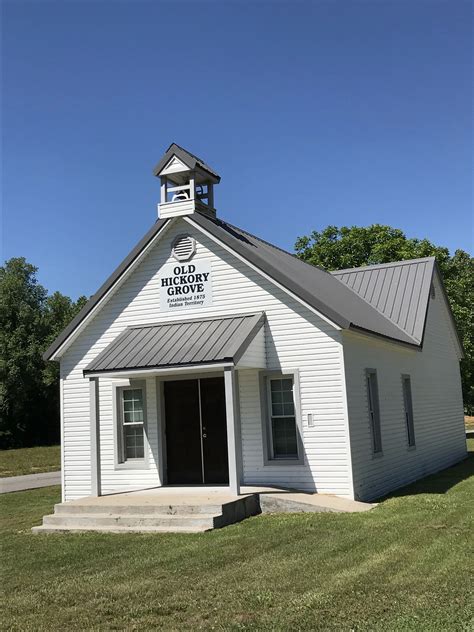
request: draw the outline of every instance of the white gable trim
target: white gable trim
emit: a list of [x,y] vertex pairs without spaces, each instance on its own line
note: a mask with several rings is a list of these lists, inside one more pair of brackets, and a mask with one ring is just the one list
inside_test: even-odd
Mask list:
[[340,331],[342,328],[331,320],[326,316],[311,306],[273,278],[251,263],[244,257],[228,246],[216,237],[194,222],[191,217],[187,216],[182,218],[213,241],[244,263],[253,270],[269,281],[319,317],[329,324],[335,329]]
[[190,170],[188,166],[183,163],[175,154],[170,160],[165,167],[160,173],[159,175],[166,175]]
[[175,220],[171,218],[166,225],[156,234],[123,273],[107,291],[93,308],[76,327],[76,328],[53,354],[49,360],[58,360],[60,358],[102,307],[119,288],[148,253],[155,244],[168,230]]

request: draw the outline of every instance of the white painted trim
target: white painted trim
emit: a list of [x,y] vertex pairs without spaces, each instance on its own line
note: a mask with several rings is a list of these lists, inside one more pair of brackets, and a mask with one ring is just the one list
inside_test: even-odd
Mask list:
[[352,499],[356,499],[353,476],[352,451],[352,443],[350,431],[350,427],[347,392],[347,385],[345,367],[344,346],[342,341],[339,345],[339,352],[341,373],[342,389],[343,413],[347,444],[347,453],[348,475],[350,488],[352,491]]
[[[146,379],[129,379],[127,380],[117,380],[112,383],[112,406],[114,430],[114,470],[148,470],[150,466],[149,461],[150,444],[148,438],[149,431],[147,402],[148,398]],[[144,449],[144,458],[128,460],[124,458],[124,441],[123,436],[118,433],[123,433],[122,404],[120,399],[124,389],[132,389],[135,388],[142,390],[143,395],[144,415],[143,427]],[[119,450],[119,444],[121,449]]]
[[266,279],[289,295],[297,301],[337,330],[341,330],[342,328],[328,318],[289,290],[284,286],[253,264],[249,262],[246,258],[239,254],[220,240],[207,231],[199,225],[192,221],[191,217],[184,216],[182,219],[189,223],[204,234],[210,239],[219,245]]
[[[260,371],[259,376],[260,405],[262,428],[262,439],[264,467],[285,466],[293,466],[295,467],[304,466],[306,461],[302,412],[301,411],[301,401],[299,369],[277,369]],[[283,378],[291,376],[293,383],[293,398],[295,423],[297,435],[297,448],[298,456],[295,458],[279,458],[273,456],[272,422],[271,401],[269,380]]]
[[65,502],[65,456],[64,425],[64,419],[63,380],[61,376],[59,381],[60,397],[60,454],[61,476],[61,502]]
[[155,243],[158,238],[160,238],[167,232],[174,222],[171,217],[170,220],[150,241],[147,245],[124,272],[107,291],[90,312],[85,317],[51,357],[50,360],[58,360],[67,349],[78,336],[89,322],[93,319],[102,306],[110,297],[111,293],[115,292],[130,275],[136,267],[148,253]]
[[190,365],[177,367],[166,369],[150,368],[152,369],[132,369],[115,372],[101,372],[86,374],[85,377],[90,378],[96,378],[100,377],[109,378],[126,378],[135,379],[141,376],[151,376],[172,375],[176,373],[180,374],[184,372],[198,372],[200,373],[233,367],[233,363],[221,363],[197,365]]
[[232,493],[238,496],[240,492],[239,464],[241,459],[239,455],[241,450],[238,439],[238,432],[239,418],[237,402],[238,396],[235,374],[235,368],[232,366],[227,366],[224,371],[225,396],[228,455],[229,479],[229,488]]
[[90,402],[90,448],[91,496],[97,497],[101,495],[101,469],[100,446],[100,414],[99,391],[99,382],[98,378],[91,378],[89,382]]

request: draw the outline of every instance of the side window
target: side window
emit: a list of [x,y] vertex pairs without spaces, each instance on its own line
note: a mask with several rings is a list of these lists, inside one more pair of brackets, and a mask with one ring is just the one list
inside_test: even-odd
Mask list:
[[408,445],[410,447],[415,447],[415,435],[414,428],[413,407],[412,402],[411,379],[409,375],[402,375],[402,381],[404,405],[405,420],[406,426]]
[[276,459],[298,459],[298,446],[296,420],[294,397],[294,383],[293,376],[282,376],[280,377],[269,377],[267,382],[268,388],[268,402],[270,422],[271,458]]
[[135,385],[130,387],[123,387],[118,390],[118,400],[117,404],[118,420],[118,448],[119,462],[126,462],[145,458],[144,441],[144,437],[146,418],[146,414],[145,399],[146,395],[144,386]]
[[366,369],[367,398],[368,402],[369,420],[371,429],[372,441],[372,452],[375,454],[382,454],[382,446],[379,403],[378,389],[377,374],[375,369]]

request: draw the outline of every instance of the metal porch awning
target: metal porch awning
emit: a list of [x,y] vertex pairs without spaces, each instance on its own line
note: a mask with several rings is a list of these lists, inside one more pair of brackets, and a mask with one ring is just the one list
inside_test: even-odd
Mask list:
[[129,370],[133,371],[228,363],[236,364],[264,324],[264,313],[253,314],[156,324],[128,328],[116,337],[84,370],[84,375],[107,373]]

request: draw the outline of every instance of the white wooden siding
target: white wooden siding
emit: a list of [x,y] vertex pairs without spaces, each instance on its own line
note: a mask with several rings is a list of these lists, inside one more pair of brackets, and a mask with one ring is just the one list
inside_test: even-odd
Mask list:
[[267,365],[266,360],[265,331],[263,326],[256,334],[253,340],[252,340],[240,359],[237,364],[237,368],[256,368],[265,369]]
[[[347,332],[344,336],[344,353],[355,495],[364,500],[373,499],[407,483],[449,466],[466,456],[466,447],[459,364],[453,335],[438,279],[435,278],[436,299],[430,299],[423,350],[418,351]],[[365,368],[376,368],[378,380],[383,454],[372,456],[365,375]],[[411,380],[416,448],[408,448],[401,374],[410,375]]]
[[[265,327],[267,369],[282,370],[299,369],[305,453],[305,465],[264,466],[258,385],[258,372],[254,370],[239,370],[240,378],[244,483],[269,483],[294,486],[309,490],[353,496],[341,351],[341,334],[325,321],[182,219],[177,218],[159,241],[78,336],[62,357],[61,370],[64,387],[64,460],[66,501],[90,494],[89,382],[81,373],[89,362],[127,326],[160,321],[262,311],[266,311],[267,321]],[[174,261],[169,254],[174,237],[184,232],[194,235],[197,242],[195,260],[212,259],[213,305],[205,308],[194,308],[171,313],[159,313],[160,270],[164,264]],[[159,434],[157,430],[158,418],[154,380],[147,379],[148,427],[150,449],[148,469],[114,470],[114,438],[111,380],[100,378],[100,391],[102,485],[104,493],[160,485],[158,472]],[[308,428],[306,421],[308,412],[313,414],[314,426]]]

